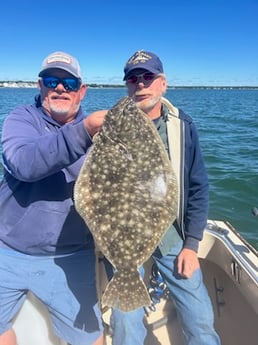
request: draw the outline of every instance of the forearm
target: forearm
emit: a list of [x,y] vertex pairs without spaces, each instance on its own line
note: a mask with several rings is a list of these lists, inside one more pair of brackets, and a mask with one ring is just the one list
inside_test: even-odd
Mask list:
[[[66,125],[54,132],[50,132],[44,135],[39,135],[34,128],[28,129],[28,125],[24,132],[20,129],[19,133],[9,130],[13,127],[11,122],[4,130],[3,135],[3,158],[5,168],[16,178],[23,181],[32,182],[48,176],[73,163],[85,153],[92,143],[91,138],[82,123],[74,125]],[[27,133],[25,136],[20,133]]]

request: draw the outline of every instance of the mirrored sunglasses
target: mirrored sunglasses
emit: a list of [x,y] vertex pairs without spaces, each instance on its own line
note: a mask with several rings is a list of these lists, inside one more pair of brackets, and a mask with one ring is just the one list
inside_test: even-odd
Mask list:
[[145,73],[134,75],[129,76],[126,80],[127,83],[135,84],[139,82],[140,81],[146,81],[148,82],[154,80],[156,77],[158,75],[150,72],[145,72]]
[[51,89],[55,89],[57,86],[57,85],[61,83],[67,91],[78,91],[81,85],[81,80],[76,78],[61,78],[50,76],[43,76],[42,79],[44,86]]

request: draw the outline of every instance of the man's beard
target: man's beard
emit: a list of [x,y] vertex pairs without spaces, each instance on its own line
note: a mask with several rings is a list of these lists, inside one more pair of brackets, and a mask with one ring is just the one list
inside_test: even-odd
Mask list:
[[[48,103],[49,110],[50,114],[58,116],[65,116],[69,114],[72,110],[73,111],[75,115],[78,112],[79,108],[80,105],[78,104],[73,105],[72,107],[70,106],[59,106],[54,104]],[[44,102],[42,103],[43,107],[44,107]]]
[[137,106],[144,112],[147,112],[153,109],[155,105],[159,102],[160,98],[161,97],[157,96],[147,100],[147,102],[142,101],[138,102],[136,102]]

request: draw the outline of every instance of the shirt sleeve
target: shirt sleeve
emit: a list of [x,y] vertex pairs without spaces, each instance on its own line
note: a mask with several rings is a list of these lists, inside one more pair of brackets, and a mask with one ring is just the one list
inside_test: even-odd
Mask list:
[[189,137],[187,139],[188,146],[186,149],[185,186],[186,184],[185,193],[185,236],[185,241],[184,246],[197,251],[199,242],[202,238],[204,229],[207,223],[209,204],[209,188],[208,177],[205,166],[204,160],[199,141],[197,130],[193,122],[190,124]]
[[61,126],[55,125],[45,120],[40,109],[32,106],[20,106],[8,115],[3,124],[2,135],[3,163],[6,170],[17,179],[26,182],[33,182],[51,175],[73,163],[86,153],[87,149],[91,146],[92,142],[90,136],[87,132],[82,121]]

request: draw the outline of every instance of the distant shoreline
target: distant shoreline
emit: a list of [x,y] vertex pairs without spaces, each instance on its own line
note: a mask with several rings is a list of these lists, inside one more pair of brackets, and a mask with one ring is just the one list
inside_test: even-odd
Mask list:
[[[197,86],[199,85],[195,86],[168,86],[168,89],[243,89],[254,90],[258,90],[258,86],[247,86],[249,85],[243,86],[226,86],[228,85],[222,86],[203,85]],[[37,88],[37,82],[29,81],[0,81],[0,88]],[[87,87],[90,88],[124,88],[127,87],[123,84],[105,84],[87,83]]]

